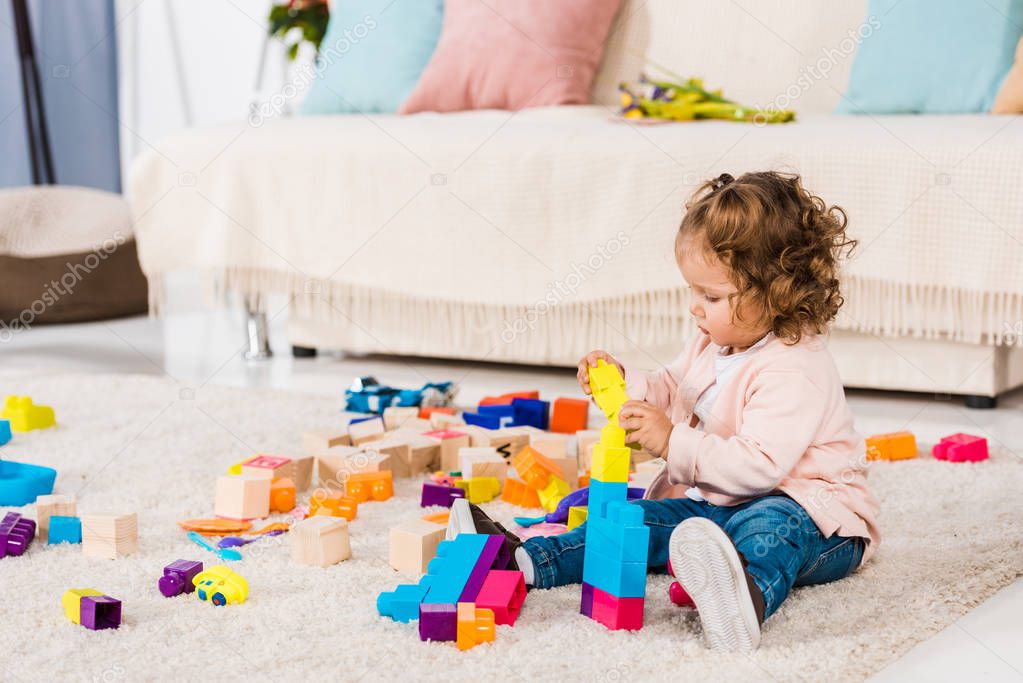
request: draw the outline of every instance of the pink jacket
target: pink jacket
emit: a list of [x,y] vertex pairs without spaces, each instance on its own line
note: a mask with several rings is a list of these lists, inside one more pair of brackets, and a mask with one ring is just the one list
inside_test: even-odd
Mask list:
[[648,373],[625,369],[628,397],[646,401],[665,410],[675,426],[670,436],[667,464],[648,488],[646,498],[683,498],[687,488],[695,485],[710,504],[728,506],[771,494],[786,494],[802,506],[827,538],[834,534],[867,538],[863,562],[875,552],[880,540],[877,522],[880,506],[866,486],[865,440],[854,430],[853,417],[845,399],[843,387],[824,336],[810,334],[791,346],[774,337],[752,354],[721,389],[703,430],[692,429],[694,404],[702,392],[714,382],[714,359],[720,348],[702,333],[688,344],[684,352],[666,368]]

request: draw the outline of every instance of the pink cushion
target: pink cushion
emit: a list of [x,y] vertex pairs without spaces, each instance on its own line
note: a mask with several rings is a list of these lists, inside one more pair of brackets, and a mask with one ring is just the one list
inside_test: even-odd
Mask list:
[[603,52],[604,44],[621,0],[445,0],[443,27],[438,45],[418,84],[398,111],[404,114],[426,111],[444,112],[490,108],[513,110],[539,106],[589,103],[591,85]]

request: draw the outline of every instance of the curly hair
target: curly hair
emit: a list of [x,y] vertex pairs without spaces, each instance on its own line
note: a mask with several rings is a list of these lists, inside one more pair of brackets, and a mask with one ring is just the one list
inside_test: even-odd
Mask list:
[[[858,243],[846,235],[847,215],[841,207],[828,205],[803,187],[799,175],[768,171],[747,173],[736,179],[726,173],[702,184],[690,198],[675,240],[676,257],[680,256],[684,237],[699,237],[706,254],[713,254],[730,270],[732,282],[739,291],[729,297],[735,317],[744,324],[767,327],[786,343],[796,344],[806,331],[824,332],[844,302],[839,286],[838,262],[844,252],[849,255]],[[757,320],[747,321],[742,318],[742,310],[760,311]]]

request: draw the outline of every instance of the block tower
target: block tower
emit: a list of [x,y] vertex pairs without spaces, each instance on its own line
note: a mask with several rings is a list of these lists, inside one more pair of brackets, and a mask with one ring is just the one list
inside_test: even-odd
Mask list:
[[649,538],[649,529],[643,524],[643,508],[627,503],[627,491],[631,450],[626,444],[626,432],[619,424],[619,411],[628,398],[623,377],[616,366],[599,359],[597,368],[589,368],[590,387],[594,399],[607,418],[609,423],[602,428],[599,442],[594,445],[590,479],[584,556],[581,613],[614,630],[621,629],[635,630],[642,627]]

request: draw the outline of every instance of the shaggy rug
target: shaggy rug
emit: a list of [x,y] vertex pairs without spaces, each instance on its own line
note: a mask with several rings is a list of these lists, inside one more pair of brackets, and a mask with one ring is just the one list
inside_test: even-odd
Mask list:
[[[393,500],[362,505],[351,527],[353,559],[325,569],[292,564],[286,535],[243,547],[244,560],[233,566],[249,580],[250,594],[244,605],[215,608],[191,596],[165,599],[156,588],[163,566],[180,557],[213,564],[213,556],[190,543],[175,521],[212,515],[214,478],[230,464],[256,452],[295,452],[303,431],[337,423],[340,398],[212,387],[188,388],[164,379],[130,376],[60,375],[27,379],[0,378],[0,392],[26,394],[56,408],[58,428],[19,435],[0,451],[0,456],[58,468],[57,492],[77,494],[79,511],[137,511],[140,551],[119,561],[84,557],[79,546],[33,544],[25,556],[1,559],[0,681],[268,680],[521,680],[536,681],[701,680],[859,680],[878,670],[1023,573],[1023,541],[1018,515],[1023,466],[1012,454],[996,452],[990,461],[975,465],[950,464],[929,459],[873,465],[869,481],[883,504],[883,543],[875,559],[856,575],[834,584],[798,589],[766,625],[761,649],[752,656],[717,654],[704,649],[697,616],[669,604],[667,576],[649,577],[644,627],[639,633],[611,632],[578,614],[579,587],[530,592],[515,627],[499,626],[495,642],[461,653],[450,643],[420,643],[415,624],[399,624],[376,615],[375,596],[411,578],[397,574],[387,564],[387,529],[396,523],[420,515],[416,481],[400,481]],[[69,587],[92,587],[123,601],[123,624],[119,630],[93,632],[66,621],[60,603],[61,594]],[[517,512],[501,502],[487,506],[501,519]],[[925,444],[940,435],[917,433]]]

